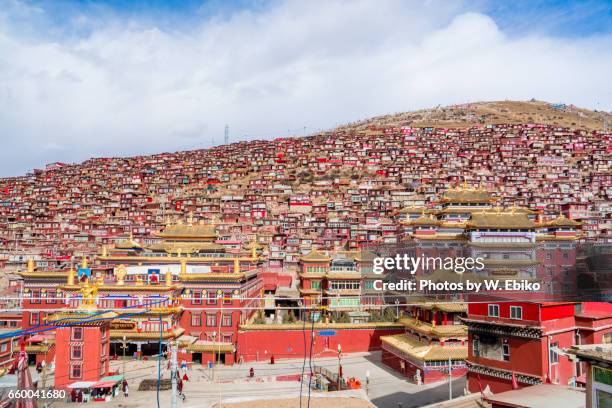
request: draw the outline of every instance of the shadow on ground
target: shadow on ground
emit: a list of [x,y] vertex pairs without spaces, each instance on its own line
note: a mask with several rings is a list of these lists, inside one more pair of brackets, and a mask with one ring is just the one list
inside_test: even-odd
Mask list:
[[[435,387],[428,388],[418,392],[411,394],[400,392],[395,393],[374,399],[372,399],[372,403],[379,408],[416,408],[442,401],[447,400],[449,396],[449,388],[448,383],[443,383]],[[465,378],[453,380],[453,396],[458,397],[463,396],[466,383]]]

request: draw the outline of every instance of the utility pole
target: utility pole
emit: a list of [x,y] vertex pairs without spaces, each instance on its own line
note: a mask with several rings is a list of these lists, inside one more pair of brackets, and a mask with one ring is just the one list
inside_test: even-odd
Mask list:
[[171,399],[171,408],[177,408],[177,396],[178,374],[177,347],[176,341],[171,341],[170,345],[171,355],[171,386],[172,390]]
[[125,379],[125,374],[126,354],[126,350],[128,347],[125,334],[122,338],[121,348],[123,349],[122,371]]
[[225,145],[229,144],[229,125],[226,124],[225,126],[224,137],[224,143]]
[[452,400],[452,360],[450,357],[448,360],[449,384],[449,400]]

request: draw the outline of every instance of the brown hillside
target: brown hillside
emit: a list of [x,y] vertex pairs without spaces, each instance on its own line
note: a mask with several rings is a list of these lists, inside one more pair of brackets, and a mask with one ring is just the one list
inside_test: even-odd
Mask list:
[[604,131],[604,123],[607,119],[608,126],[612,125],[612,114],[606,112],[586,110],[572,105],[558,105],[540,101],[493,101],[462,104],[380,116],[350,124],[342,127],[346,129],[365,128],[371,125],[384,126],[439,127],[449,128],[468,127],[476,125],[501,124],[528,124],[532,123],[554,125],[571,128]]

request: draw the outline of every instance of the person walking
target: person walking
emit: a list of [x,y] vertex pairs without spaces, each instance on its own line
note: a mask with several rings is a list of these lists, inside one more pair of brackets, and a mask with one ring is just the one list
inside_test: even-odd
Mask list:
[[124,379],[123,382],[123,389],[124,397],[127,398],[129,394],[129,388],[127,380]]

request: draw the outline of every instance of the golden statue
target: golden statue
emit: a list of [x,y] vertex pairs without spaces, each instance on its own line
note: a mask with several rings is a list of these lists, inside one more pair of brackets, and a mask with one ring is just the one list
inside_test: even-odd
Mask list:
[[136,279],[135,286],[142,286],[144,285],[141,275],[136,275]]
[[125,265],[121,264],[116,268],[115,269],[114,274],[117,280],[117,285],[124,285],[125,283],[125,278],[127,274],[127,271]]
[[95,301],[97,296],[98,290],[98,285],[91,285],[87,279],[84,284],[81,288],[82,300],[83,298],[81,305],[78,307],[81,309],[96,309],[97,307]]

